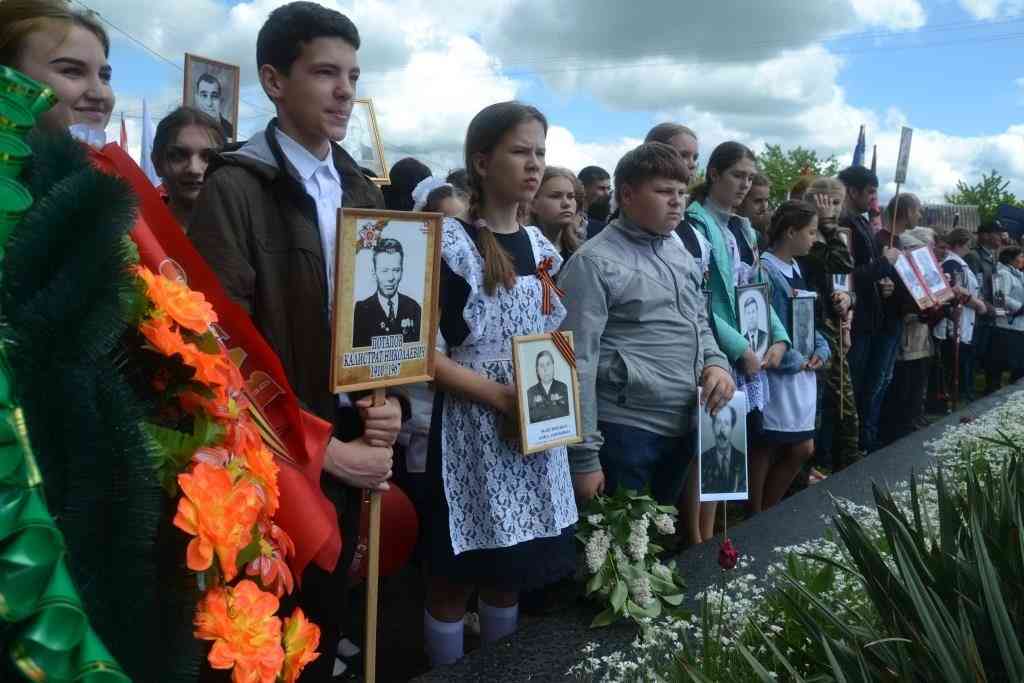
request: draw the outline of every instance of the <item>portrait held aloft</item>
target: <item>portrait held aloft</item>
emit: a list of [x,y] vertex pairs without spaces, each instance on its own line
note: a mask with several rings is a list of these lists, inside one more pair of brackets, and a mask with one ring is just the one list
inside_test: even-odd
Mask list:
[[186,53],[183,93],[183,105],[198,108],[219,122],[225,139],[232,142],[236,138],[239,104],[240,70],[237,66]]
[[747,500],[748,496],[748,473],[746,419],[746,396],[744,392],[736,392],[731,401],[712,416],[702,406],[699,410],[698,441],[699,462],[698,467],[700,475],[699,488],[701,501]]
[[370,172],[373,181],[381,186],[389,184],[389,171],[385,161],[382,141],[372,101],[368,98],[353,99],[353,106],[348,122],[344,139],[338,141],[360,167]]
[[523,454],[528,454],[546,450],[557,446],[580,442],[581,432],[577,377],[571,331],[513,338],[513,361],[518,407],[519,431]]
[[737,287],[736,294],[737,318],[741,335],[746,339],[750,348],[760,360],[771,344],[769,317],[768,289],[765,283],[745,286]]
[[336,290],[333,297],[333,338],[332,387],[334,391],[351,391],[427,380],[432,374],[432,354],[437,328],[437,292],[440,269],[440,214],[348,209],[340,212],[336,260]]

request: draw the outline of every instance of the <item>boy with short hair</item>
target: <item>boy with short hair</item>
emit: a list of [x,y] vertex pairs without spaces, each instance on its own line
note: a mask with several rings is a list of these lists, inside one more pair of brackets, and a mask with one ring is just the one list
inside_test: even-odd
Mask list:
[[692,450],[687,435],[700,384],[712,413],[728,402],[735,390],[726,357],[720,352],[708,321],[700,268],[674,232],[683,215],[686,171],[680,155],[664,143],[646,143],[626,154],[615,168],[615,193],[622,214],[598,235],[583,245],[562,269],[559,280],[568,314],[561,328],[573,331],[580,384],[583,442],[568,449],[577,496],[584,501],[606,489],[611,493],[618,487],[639,490],[648,488],[663,505],[675,502],[682,487]]
[[218,275],[228,294],[242,306],[279,357],[293,389],[306,408],[335,425],[335,437],[327,447],[321,486],[341,514],[343,554],[332,574],[312,564],[304,572],[299,603],[321,629],[321,658],[309,667],[309,680],[327,680],[343,666],[334,660],[345,611],[348,569],[356,546],[362,489],[384,488],[391,473],[392,447],[401,425],[401,409],[396,399],[389,398],[386,406],[373,407],[369,396],[353,405],[329,390],[337,212],[340,207],[383,208],[383,195],[336,141],[345,137],[360,69],[357,54],[361,39],[355,25],[344,15],[311,2],[294,2],[275,9],[257,35],[257,58],[261,85],[278,112],[264,131],[215,158],[194,212],[188,236]]

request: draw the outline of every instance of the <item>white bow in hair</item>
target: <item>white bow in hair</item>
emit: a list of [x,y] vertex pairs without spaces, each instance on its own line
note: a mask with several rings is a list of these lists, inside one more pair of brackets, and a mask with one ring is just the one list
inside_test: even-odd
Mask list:
[[411,193],[414,203],[413,211],[420,211],[424,208],[429,194],[440,187],[449,186],[444,180],[433,176],[428,176],[418,183]]

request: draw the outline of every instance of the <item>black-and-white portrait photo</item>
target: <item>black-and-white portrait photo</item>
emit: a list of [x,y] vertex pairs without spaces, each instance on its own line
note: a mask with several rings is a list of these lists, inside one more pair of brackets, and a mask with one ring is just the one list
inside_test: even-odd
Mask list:
[[[410,272],[406,278],[406,265],[417,262],[406,257],[407,248],[403,240],[386,234],[396,235],[399,231],[392,227],[395,223],[390,223],[375,241],[372,250],[365,250],[357,256],[356,297],[353,319],[353,348],[370,347],[375,337],[401,335],[403,344],[419,342],[421,336],[423,274]],[[422,238],[413,254],[422,263],[422,250],[426,245]],[[412,224],[418,229],[420,224]]]
[[698,432],[700,484],[700,501],[733,500],[745,500],[748,496],[748,473],[746,419],[747,402],[745,392],[736,392],[732,400],[713,417],[701,406]]
[[847,274],[832,274],[832,283],[834,292],[851,292],[851,276],[848,272]]
[[920,247],[910,252],[911,255],[926,285],[931,293],[937,293],[948,286],[932,255],[929,247]]
[[930,298],[922,282],[906,254],[901,254],[895,263],[894,268],[905,286],[919,306],[925,307]]
[[769,307],[767,285],[738,286],[736,291],[737,311],[740,332],[747,341],[749,346],[759,358],[763,357],[770,345]]
[[[560,349],[550,334],[513,338],[513,354],[516,388],[518,397],[520,429],[523,453],[528,454],[559,445],[577,442],[580,435],[577,382],[574,369],[565,355],[566,348]],[[562,338],[571,350],[572,334],[562,332]]]
[[809,359],[813,353],[815,346],[815,329],[814,318],[815,296],[809,293],[801,292],[792,301],[792,340],[793,348]]
[[535,363],[537,382],[527,390],[527,398],[530,424],[568,416],[570,411],[569,406],[569,388],[565,383],[555,378],[555,359],[552,352],[545,349],[537,353]]
[[201,110],[219,122],[226,139],[231,140],[236,139],[239,100],[239,85],[240,71],[238,66],[227,64],[190,54],[185,54],[185,77],[183,103]]
[[353,158],[359,166],[371,172],[375,178],[385,178],[387,171],[380,143],[380,136],[375,114],[370,100],[366,99],[354,99],[345,137],[339,143]]

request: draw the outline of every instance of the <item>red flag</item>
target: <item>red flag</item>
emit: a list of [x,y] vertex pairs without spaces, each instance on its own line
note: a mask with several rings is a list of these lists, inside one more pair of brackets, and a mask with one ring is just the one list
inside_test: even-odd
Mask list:
[[120,139],[119,144],[122,149],[127,149],[128,142],[128,138],[127,134],[126,125],[123,112],[121,112],[121,116]]
[[97,167],[130,183],[139,201],[139,217],[130,235],[138,247],[142,264],[171,278],[184,277],[192,289],[203,293],[219,315],[219,332],[233,358],[237,358],[252,403],[260,409],[254,419],[268,423],[272,437],[268,445],[275,453],[279,468],[280,508],[274,519],[295,543],[296,553],[291,566],[297,578],[311,560],[327,571],[333,571],[340,556],[341,538],[337,512],[331,502],[323,495],[319,481],[326,446],[332,434],[331,424],[301,409],[277,357],[242,308],[227,296],[216,275],[192,245],[147,177],[121,146],[108,145],[101,151],[92,150],[92,159]]

